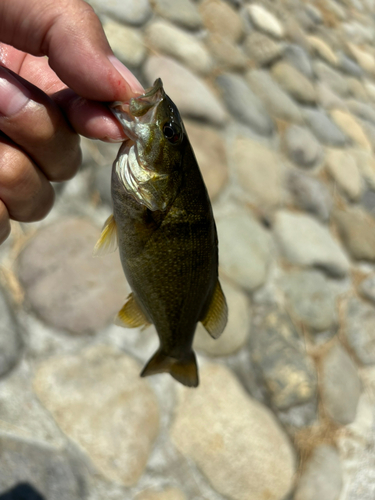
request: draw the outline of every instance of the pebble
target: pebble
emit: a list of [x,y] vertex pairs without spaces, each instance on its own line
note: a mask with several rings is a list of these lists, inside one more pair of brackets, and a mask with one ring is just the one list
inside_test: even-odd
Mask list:
[[348,77],[347,80],[349,91],[351,95],[352,96],[356,99],[366,102],[368,101],[368,93],[365,88],[362,82],[357,79],[352,77]]
[[363,297],[364,297],[375,303],[375,275],[370,275],[370,276],[362,281],[359,286],[359,290]]
[[254,315],[249,343],[252,362],[260,373],[268,396],[273,406],[280,410],[303,404],[314,398],[317,388],[317,378],[314,365],[311,360],[306,354],[305,349],[300,340],[299,335],[289,317],[283,310],[275,307]]
[[69,355],[50,358],[40,364],[37,370],[34,381],[34,389],[41,402],[49,411],[65,434],[86,452],[97,469],[107,480],[115,481],[127,486],[135,485],[143,472],[159,427],[159,411],[156,399],[147,382],[139,377],[140,367],[133,359],[114,348],[103,345],[96,345],[77,355]]
[[282,53],[282,49],[281,45],[266,35],[260,32],[254,31],[247,36],[244,42],[243,48],[246,54],[252,59],[260,66],[266,66],[270,64],[281,57]]
[[375,261],[375,219],[359,207],[348,207],[344,209],[336,208],[333,213],[333,219],[337,226],[340,237],[352,258],[358,260],[364,260]]
[[335,343],[324,357],[321,366],[321,386],[323,407],[329,416],[336,422],[345,425],[349,424],[354,421],[361,390],[361,385],[356,366],[353,362],[344,348],[339,343]]
[[221,280],[221,284],[228,304],[228,323],[222,335],[217,339],[213,339],[199,322],[194,341],[194,349],[200,350],[210,355],[217,356],[224,356],[233,354],[244,346],[248,337],[250,330],[251,314],[249,301],[246,295],[242,291],[225,280]]
[[106,21],[103,26],[106,36],[116,57],[126,65],[132,67],[137,67],[141,65],[146,57],[146,50],[142,36],[139,30],[129,27],[123,25],[114,21]]
[[[219,242],[219,260],[222,271],[224,275],[249,292],[254,290],[264,284],[266,279],[271,259],[271,240],[267,231],[249,214],[245,212],[241,212],[216,219]],[[236,242],[235,246],[232,242]]]
[[328,222],[333,204],[332,197],[327,188],[321,181],[302,172],[295,170],[289,172],[288,181],[288,186],[296,206],[314,215],[324,222]]
[[274,208],[281,204],[285,194],[284,187],[285,169],[281,157],[277,152],[273,151],[264,145],[249,138],[238,136],[234,143],[233,150],[234,165],[240,185],[245,191],[245,195],[251,204],[261,207],[266,211]]
[[218,133],[215,129],[189,120],[185,120],[184,124],[196,157],[198,164],[202,174],[211,199],[215,198],[225,186],[228,179],[228,169],[226,156],[226,152],[222,135]]
[[294,318],[303,323],[303,325],[317,332],[331,329],[336,326],[338,321],[336,305],[337,297],[337,289],[332,282],[332,280],[328,280],[322,273],[316,270],[302,270],[300,271],[294,271],[285,275],[281,282],[281,286],[284,291],[287,301],[288,309]]
[[252,91],[246,83],[244,79],[238,75],[226,73],[217,77],[216,82],[221,91],[224,102],[229,110],[235,118],[249,127],[259,134],[267,136],[271,135],[274,129],[273,123],[261,101]]
[[362,120],[360,120],[360,125],[365,133],[368,140],[371,146],[371,150],[366,150],[372,154],[375,149],[375,126],[369,122]]
[[356,297],[352,297],[349,301],[347,305],[344,321],[344,328],[343,330],[345,338],[349,346],[353,351],[360,362],[366,365],[371,365],[375,364],[375,331],[374,327],[375,317],[375,310],[374,306]]
[[149,0],[111,0],[111,2],[107,2],[102,0],[89,0],[89,2],[96,10],[108,15],[119,22],[121,22],[133,25],[142,25],[148,20],[152,13]]
[[190,0],[153,0],[153,8],[158,15],[172,22],[180,25],[188,29],[196,30],[202,27],[202,19],[198,10],[194,2]]
[[13,311],[14,304],[11,303],[10,299],[4,289],[0,285],[0,316],[1,320],[0,325],[0,378],[13,369],[22,356],[23,346],[22,332],[16,316]]
[[364,85],[368,98],[370,98],[374,103],[375,101],[375,85],[371,82],[368,80],[364,80]]
[[295,465],[294,454],[288,439],[269,410],[249,396],[243,389],[233,374],[223,366],[210,364],[203,367],[201,371],[201,385],[196,391],[183,390],[176,410],[175,419],[172,425],[171,434],[173,443],[182,454],[195,462],[216,490],[222,495],[235,500],[248,500],[250,490],[252,500],[263,500],[267,497],[274,500],[282,500],[292,487]]
[[287,130],[284,136],[285,145],[289,158],[298,166],[305,168],[310,168],[315,166],[320,163],[323,157],[323,148],[315,137],[307,128],[296,125],[291,125]]
[[163,20],[157,20],[147,26],[145,31],[146,43],[154,50],[164,53],[165,55],[173,57],[195,72],[204,75],[210,72],[213,64],[211,56],[203,43],[191,34]]
[[246,6],[251,20],[255,25],[259,29],[276,38],[283,38],[285,34],[284,28],[278,19],[274,15],[261,5],[253,3],[253,4]]
[[363,76],[364,72],[362,68],[352,59],[344,54],[345,53],[340,53],[339,57],[338,66],[342,71],[356,78],[360,78]]
[[327,274],[336,277],[344,277],[348,272],[350,263],[346,255],[339,245],[332,237],[327,228],[310,216],[291,212],[286,210],[281,210],[276,213],[275,219],[274,230],[275,238],[283,256],[293,264],[323,269]]
[[363,187],[361,174],[356,162],[356,158],[346,150],[336,149],[326,149],[326,166],[327,170],[342,191],[351,201],[358,201],[361,196]]
[[331,115],[333,119],[343,132],[366,151],[372,151],[371,144],[359,122],[349,113],[342,110],[337,109],[331,111]]
[[315,53],[325,61],[333,66],[337,66],[339,61],[337,56],[327,44],[321,38],[314,36],[307,36],[307,40],[310,46]]
[[26,440],[21,440],[5,434],[0,436],[0,492],[3,499],[58,500],[81,500],[87,496],[87,481],[83,465],[74,457],[70,456],[66,451],[57,449],[49,446]]
[[122,306],[128,290],[119,257],[117,252],[101,258],[93,259],[92,252],[95,244],[100,235],[100,229],[87,220],[78,218],[74,219],[62,219],[49,226],[39,230],[33,239],[29,241],[19,258],[19,278],[25,289],[26,298],[34,311],[49,325],[75,333],[91,333],[99,330],[110,323],[116,313]]
[[307,53],[301,46],[294,44],[289,44],[285,49],[283,53],[283,58],[285,61],[293,66],[301,73],[306,77],[313,80],[314,74],[312,66],[311,61]]
[[301,112],[298,106],[294,101],[272,78],[266,70],[251,70],[246,74],[246,78],[252,90],[261,100],[269,113],[276,118],[285,121],[289,121],[298,123],[302,123],[303,120]]
[[337,450],[332,446],[323,444],[316,447],[306,464],[303,472],[297,484],[294,500],[338,500],[343,484],[343,476],[340,459]]
[[316,92],[314,87],[305,76],[292,66],[285,62],[282,61],[275,64],[272,68],[272,75],[281,86],[285,90],[295,99],[300,102],[308,105],[316,102]]
[[145,62],[144,71],[149,85],[152,85],[156,78],[160,77],[165,83],[165,90],[174,102],[183,116],[190,117],[212,123],[216,125],[222,125],[227,117],[223,106],[203,80],[172,59],[161,57],[152,56]]
[[356,60],[360,67],[369,73],[375,73],[375,58],[371,54],[352,43],[347,43],[348,48],[352,55]]
[[305,119],[311,128],[317,139],[321,141],[324,145],[340,147],[346,146],[347,138],[343,133],[329,117],[326,113],[318,109],[310,108],[304,109],[304,115]]
[[375,107],[369,103],[363,103],[359,101],[353,100],[355,99],[346,100],[346,104],[349,110],[360,118],[364,120],[368,121],[375,125]]
[[248,60],[241,48],[228,39],[217,34],[211,34],[206,41],[211,53],[215,60],[218,67],[224,70],[243,71],[247,66]]
[[346,105],[342,98],[338,97],[327,85],[319,81],[316,85],[317,100],[321,107],[326,110],[335,109],[346,109]]
[[344,98],[348,95],[349,91],[348,84],[346,78],[337,71],[333,69],[328,65],[321,61],[314,61],[314,70],[319,80],[327,85],[333,92],[339,96]]
[[210,33],[219,35],[229,40],[234,43],[238,42],[243,37],[244,29],[244,24],[242,19],[235,9],[233,8],[224,1],[220,0],[203,0],[199,7],[200,12],[202,16],[204,25]]
[[183,492],[179,489],[175,488],[169,488],[164,490],[157,490],[149,489],[145,490],[137,495],[134,500],[187,500],[187,498]]

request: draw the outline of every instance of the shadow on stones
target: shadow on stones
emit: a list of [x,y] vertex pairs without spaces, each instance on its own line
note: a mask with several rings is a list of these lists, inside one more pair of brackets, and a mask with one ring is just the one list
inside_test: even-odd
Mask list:
[[0,500],[46,500],[35,488],[27,483],[21,483],[4,493],[0,494]]

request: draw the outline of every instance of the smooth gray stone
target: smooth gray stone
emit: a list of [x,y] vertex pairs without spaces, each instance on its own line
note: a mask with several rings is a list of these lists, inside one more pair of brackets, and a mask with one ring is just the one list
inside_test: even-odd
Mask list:
[[23,344],[21,331],[15,315],[12,309],[11,303],[4,290],[0,287],[0,377],[10,371],[16,364],[21,357]]
[[347,106],[352,113],[358,116],[358,117],[375,125],[375,106],[370,103],[363,103],[354,99],[351,99],[346,101]]
[[313,78],[314,74],[311,62],[308,54],[303,48],[298,45],[294,44],[289,44],[285,49],[283,54],[284,60],[291,64],[304,75],[309,78]]
[[345,146],[347,142],[346,136],[328,116],[325,112],[312,108],[306,108],[304,111],[304,117],[315,135],[323,144],[332,146],[341,147]]
[[353,76],[357,78],[361,78],[364,74],[364,70],[352,59],[347,56],[343,53],[339,53],[339,62],[338,66],[341,70],[349,75]]
[[100,13],[104,13],[118,21],[134,25],[142,25],[148,20],[152,13],[149,0],[113,0],[109,1],[105,0],[88,0],[91,5]]
[[371,365],[375,364],[375,307],[368,303],[355,297],[354,297],[349,300],[346,311],[343,331],[346,339],[350,347],[354,352],[359,360],[366,365]]
[[314,63],[314,70],[319,80],[326,84],[333,92],[342,97],[346,97],[349,93],[349,88],[347,80],[340,73],[324,62],[317,59]]
[[259,370],[272,405],[278,409],[283,410],[306,403],[315,397],[317,386],[317,378],[315,368],[310,358],[306,353],[298,333],[288,315],[276,306],[265,309],[261,306],[254,314],[252,327],[249,339],[250,352],[254,366]]
[[314,135],[307,128],[296,125],[291,125],[285,133],[285,143],[288,155],[291,160],[300,167],[309,168],[314,166],[322,160],[323,156],[323,148]]
[[195,3],[190,0],[153,0],[153,7],[157,14],[175,23],[192,30],[199,29],[202,25],[202,18]]
[[[13,492],[13,496],[8,498],[33,498],[42,500],[84,500],[87,496],[87,487],[85,475],[82,467],[77,459],[70,457],[64,452],[51,447],[2,435],[0,439],[0,495]],[[19,488],[17,497],[16,485],[24,484],[24,488]],[[34,498],[30,495],[34,493]]]
[[329,351],[324,358],[321,367],[321,387],[323,404],[325,409],[331,418],[340,424],[347,425],[354,421],[361,390],[361,385],[358,373],[358,369],[344,348],[337,342]]
[[222,92],[223,99],[227,107],[234,117],[251,128],[259,134],[268,136],[272,134],[274,127],[273,123],[264,106],[258,97],[253,92],[246,83],[244,79],[234,74],[222,74],[215,80]]
[[324,222],[328,222],[333,204],[332,196],[326,186],[318,179],[305,174],[297,170],[292,170],[288,177],[288,186],[296,206],[316,216]]
[[370,300],[374,303],[375,303],[375,276],[374,274],[363,280],[359,286],[359,292],[366,298]]

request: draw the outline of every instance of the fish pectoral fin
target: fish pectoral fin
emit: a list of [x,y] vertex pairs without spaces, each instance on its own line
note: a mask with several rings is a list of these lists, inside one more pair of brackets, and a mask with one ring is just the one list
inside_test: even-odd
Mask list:
[[195,355],[193,351],[191,351],[183,358],[179,359],[171,357],[165,354],[159,349],[148,362],[141,373],[141,377],[144,377],[161,373],[168,373],[179,382],[188,387],[197,387],[199,383],[197,363]]
[[143,312],[141,308],[134,297],[133,293],[130,293],[126,302],[122,308],[118,313],[115,318],[114,323],[118,326],[129,328],[134,328],[142,326],[148,326],[150,323]]
[[105,255],[109,253],[113,252],[117,249],[118,245],[118,241],[117,228],[115,220],[113,214],[105,221],[100,237],[97,242],[94,248],[93,253],[94,257]]
[[215,290],[213,296],[209,309],[205,317],[201,321],[203,325],[209,334],[215,339],[219,337],[224,330],[227,323],[228,313],[228,309],[225,297],[220,284],[219,279],[216,284]]

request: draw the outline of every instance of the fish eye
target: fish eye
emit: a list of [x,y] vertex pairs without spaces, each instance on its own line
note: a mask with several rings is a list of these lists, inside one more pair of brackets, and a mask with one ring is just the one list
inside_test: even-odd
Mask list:
[[167,140],[173,144],[177,143],[180,140],[181,136],[181,131],[172,123],[166,123],[163,127],[163,133]]

